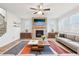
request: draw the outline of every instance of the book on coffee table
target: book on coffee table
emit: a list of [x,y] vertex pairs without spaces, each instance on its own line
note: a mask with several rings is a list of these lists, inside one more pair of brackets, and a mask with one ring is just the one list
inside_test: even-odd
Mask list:
[[38,44],[38,40],[31,40],[27,43],[30,45],[37,45]]

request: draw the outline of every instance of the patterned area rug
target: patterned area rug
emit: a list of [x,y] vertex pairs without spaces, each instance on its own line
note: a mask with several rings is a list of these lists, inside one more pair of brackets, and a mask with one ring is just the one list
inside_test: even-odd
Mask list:
[[50,47],[55,51],[58,53],[56,54],[69,54],[71,53],[62,48],[54,41],[47,41],[50,43]]
[[19,53],[26,43],[26,41],[23,41],[21,42],[9,50],[4,53],[5,54],[12,54],[17,55]]
[[50,46],[44,46],[44,49],[41,51],[40,52],[30,51],[30,54],[38,54],[36,55],[45,54],[54,54],[53,51],[48,47]]
[[[19,52],[20,54],[37,54],[40,55],[40,54],[55,54],[54,51],[57,52],[57,54],[71,54],[70,53],[59,46],[58,46],[58,44],[55,43],[55,41],[48,41],[49,42],[50,46],[44,46],[44,49],[40,53],[39,52],[38,53],[34,51],[31,51],[31,47],[26,45],[27,42],[26,41],[23,41],[18,44],[9,50],[5,52],[4,54],[14,54],[14,55],[18,55]],[[50,47],[53,49],[51,50]],[[53,50],[53,51],[52,51]]]

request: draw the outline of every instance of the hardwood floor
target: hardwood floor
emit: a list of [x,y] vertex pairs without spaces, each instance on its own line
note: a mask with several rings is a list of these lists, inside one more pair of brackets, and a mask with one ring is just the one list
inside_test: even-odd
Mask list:
[[2,47],[0,47],[0,54],[4,52],[4,51],[8,49],[12,46],[18,42],[19,42],[19,40],[15,40],[17,41],[14,41]]

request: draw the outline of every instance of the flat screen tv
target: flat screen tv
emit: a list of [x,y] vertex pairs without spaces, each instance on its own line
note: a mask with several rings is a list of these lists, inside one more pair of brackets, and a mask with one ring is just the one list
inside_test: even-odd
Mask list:
[[34,21],[35,25],[40,26],[44,26],[45,24],[45,19],[34,19]]
[[34,22],[45,22],[45,19],[34,19]]

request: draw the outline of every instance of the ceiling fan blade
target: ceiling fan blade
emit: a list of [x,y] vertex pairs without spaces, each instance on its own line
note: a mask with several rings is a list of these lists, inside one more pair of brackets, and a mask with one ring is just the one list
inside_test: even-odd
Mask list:
[[30,8],[30,9],[34,10],[38,10],[35,8]]
[[32,13],[35,14],[37,14],[37,12]]
[[50,8],[46,8],[48,9],[42,9],[45,11],[50,11]]
[[44,13],[41,14],[44,15]]

